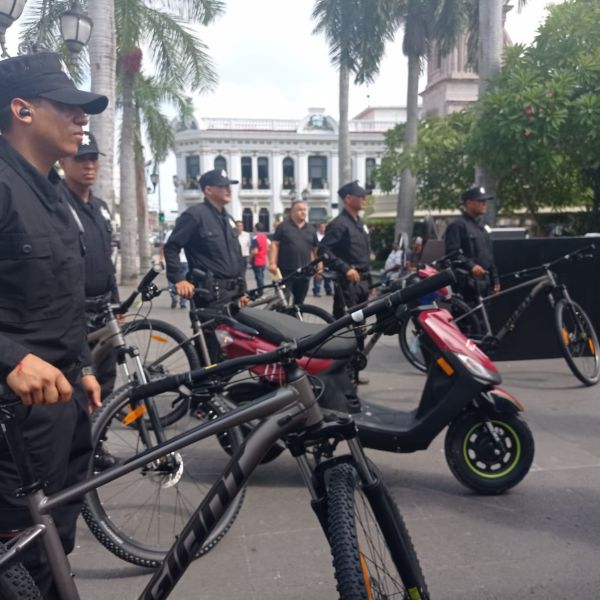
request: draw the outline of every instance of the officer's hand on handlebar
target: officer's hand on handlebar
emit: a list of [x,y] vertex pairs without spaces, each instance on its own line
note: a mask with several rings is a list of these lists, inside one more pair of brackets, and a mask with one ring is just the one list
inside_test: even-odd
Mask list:
[[245,294],[239,298],[239,302],[241,307],[243,307],[247,306],[250,302],[251,301],[250,297],[246,294]]
[[185,299],[190,299],[194,296],[195,289],[194,285],[188,281],[182,280],[175,284],[176,291],[179,296]]
[[45,405],[71,401],[72,387],[61,371],[40,358],[32,354],[27,354],[16,367],[9,374],[6,381],[9,386],[19,397],[24,405]]
[[484,278],[487,273],[487,271],[481,266],[476,264],[472,267],[471,272],[474,278],[479,279],[480,279]]
[[356,269],[352,268],[346,272],[346,278],[352,283],[358,284],[360,281],[360,275],[359,273]]

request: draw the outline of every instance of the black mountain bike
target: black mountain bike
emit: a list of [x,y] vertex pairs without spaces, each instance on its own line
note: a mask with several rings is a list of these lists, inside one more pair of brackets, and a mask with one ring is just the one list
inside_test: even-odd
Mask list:
[[[98,444],[115,436],[137,433],[141,439],[151,434],[144,417],[147,412],[156,432],[161,425],[153,405],[153,396],[184,386],[202,395],[210,380],[246,369],[252,364],[284,363],[287,385],[250,404],[212,418],[197,427],[168,440],[149,444],[150,437],[140,447],[132,448],[124,462],[98,474],[90,463],[90,479],[47,497],[40,482],[35,479],[19,427],[14,420],[14,405],[19,403],[0,389],[0,424],[22,481],[21,493],[27,495],[33,526],[0,548],[0,598],[39,600],[39,592],[18,560],[21,551],[35,540],[40,539],[61,600],[80,599],[50,511],[86,493],[86,511],[96,511],[100,517],[99,528],[113,545],[137,546],[146,553],[149,544],[137,541],[114,525],[98,495],[98,489],[114,483],[134,472],[142,472],[158,485],[167,485],[175,478],[185,478],[199,463],[184,463],[179,452],[184,448],[215,436],[228,436],[233,440],[242,424],[258,420],[258,425],[237,449],[206,495],[192,498],[196,507],[181,531],[171,537],[167,554],[138,564],[158,567],[141,596],[144,600],[166,599],[222,520],[269,448],[282,437],[295,459],[311,496],[311,505],[330,544],[339,595],[342,600],[398,598],[405,600],[427,600],[429,595],[414,548],[400,514],[377,469],[366,459],[350,416],[329,416],[322,413],[308,377],[298,367],[295,360],[351,324],[383,311],[391,310],[425,291],[447,284],[452,274],[444,273],[405,291],[400,291],[329,325],[314,335],[282,344],[277,350],[260,356],[237,358],[217,365],[119,391],[93,417],[107,426],[95,428],[94,443]],[[138,495],[130,499],[132,519],[146,498]],[[132,531],[143,539],[148,529],[145,521]],[[334,456],[340,442],[346,442],[350,453]]]
[[[454,310],[455,322],[462,330],[467,323],[470,337],[485,351],[493,351],[500,343],[516,326],[519,320],[538,295],[545,294],[554,312],[554,327],[561,352],[573,374],[584,384],[590,386],[595,385],[600,380],[600,361],[597,335],[590,319],[581,306],[572,299],[565,285],[559,283],[558,278],[552,267],[558,263],[592,258],[590,252],[596,248],[593,244],[538,266],[517,271],[503,276],[505,278],[525,279],[541,272],[540,275],[495,294],[484,297],[479,296],[477,303],[460,314]],[[497,332],[493,332],[488,314],[487,305],[502,296],[527,287],[533,288]],[[422,371],[426,370],[420,344],[412,344],[403,349],[410,362]],[[473,323],[475,317],[479,323],[476,327]],[[468,276],[467,272],[462,270],[463,276]],[[455,272],[460,272],[461,268],[455,268]]]

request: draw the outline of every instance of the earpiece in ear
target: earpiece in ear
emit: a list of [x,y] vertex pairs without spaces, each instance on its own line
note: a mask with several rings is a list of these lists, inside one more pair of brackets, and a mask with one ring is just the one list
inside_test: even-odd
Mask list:
[[23,117],[30,116],[31,116],[31,112],[29,108],[23,107],[25,108],[21,108],[19,112],[19,115]]

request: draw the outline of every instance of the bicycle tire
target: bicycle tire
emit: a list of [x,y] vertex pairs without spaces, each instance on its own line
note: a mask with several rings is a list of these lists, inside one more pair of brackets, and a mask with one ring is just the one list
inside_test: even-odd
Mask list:
[[[0,571],[0,600],[42,600],[42,596],[40,591],[30,574],[21,563],[15,563]],[[6,552],[5,545],[0,543],[0,557]]]
[[[425,373],[427,370],[426,362],[422,352],[421,346],[418,341],[418,331],[417,327],[414,323],[414,317],[407,313],[401,324],[398,336],[401,350],[408,362],[418,370]],[[456,324],[462,332],[468,338],[477,340],[481,338],[481,323],[475,314],[471,312],[471,307],[463,301],[455,296],[453,296],[447,301],[441,301],[437,303],[439,307],[448,310],[456,320],[464,315],[467,315]]]
[[[162,458],[87,494],[85,498],[82,514],[92,534],[114,555],[132,564],[152,568],[158,566],[185,524],[215,480],[215,473],[220,473],[229,460],[217,439],[213,436]],[[142,419],[122,423],[129,404],[130,387],[114,392],[92,416],[92,437],[95,455],[100,446],[122,463],[145,450],[148,446],[141,441],[139,432]],[[228,531],[239,513],[245,494],[245,488],[235,498],[197,555],[202,556],[212,549]],[[198,401],[198,408],[207,420],[213,419],[230,409],[214,397]],[[196,411],[163,431],[168,440],[199,423]],[[227,431],[227,440],[237,448],[242,442],[241,432],[235,429]],[[88,470],[90,476],[98,471],[92,458]]]
[[485,424],[486,419],[474,411],[467,411],[457,418],[449,425],[445,439],[445,455],[449,468],[459,482],[478,493],[491,495],[502,493],[515,486],[527,475],[533,461],[535,449],[533,436],[527,424],[516,414],[505,414],[496,416],[490,419],[496,433],[501,439],[505,447],[504,454],[496,454],[494,442]]
[[[373,488],[369,491],[361,488],[355,468],[351,464],[343,463],[331,468],[327,474],[327,526],[338,592],[341,600],[369,600],[377,598],[397,598],[405,600],[429,600],[429,594],[413,544],[397,506],[385,484],[379,478],[376,486],[381,486],[377,491]],[[383,554],[387,554],[386,565],[377,565],[375,560],[381,560]],[[365,510],[371,515],[363,516],[361,510]],[[373,540],[376,530],[380,539]],[[386,570],[391,569],[392,575]]]
[[306,322],[325,325],[334,322],[334,318],[332,314],[318,306],[303,303],[291,307],[287,307],[279,311],[294,317]]
[[[170,374],[190,371],[202,367],[201,362],[192,343],[184,333],[172,325],[163,321],[152,319],[142,319],[126,324],[123,328],[123,333],[128,344],[138,349],[148,380],[154,380],[159,379]],[[160,417],[160,421],[163,427],[171,425],[186,414],[189,409],[189,398],[179,392],[168,392],[154,398]],[[177,346],[181,347],[161,362],[160,358]],[[121,384],[127,383],[122,380]]]
[[600,380],[600,359],[598,355],[598,340],[594,327],[586,313],[578,303],[562,299],[557,302],[555,309],[555,323],[559,346],[563,356],[573,374],[583,383],[587,386],[595,385]]

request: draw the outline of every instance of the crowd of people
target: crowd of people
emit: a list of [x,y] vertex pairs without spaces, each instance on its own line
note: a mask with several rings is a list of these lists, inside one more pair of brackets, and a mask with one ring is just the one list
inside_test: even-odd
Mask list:
[[[111,216],[106,204],[91,191],[98,176],[98,158],[101,152],[93,135],[84,131],[89,115],[102,112],[109,102],[106,97],[78,90],[55,53],[42,53],[0,60],[0,379],[23,401],[16,417],[32,456],[34,469],[49,494],[85,478],[92,451],[89,415],[111,391],[115,380],[114,356],[101,365],[92,365],[86,335],[95,322],[100,301],[120,299],[111,256]],[[306,201],[293,201],[287,218],[278,225],[270,239],[259,221],[251,234],[226,211],[235,183],[223,170],[210,170],[198,179],[205,200],[181,213],[162,250],[168,279],[172,287],[172,308],[193,298],[198,306],[222,305],[232,301],[247,305],[246,270],[252,268],[258,289],[264,286],[265,269],[274,277],[285,277],[312,260],[320,259],[313,281],[313,295],[319,296],[323,285],[326,295],[333,295],[333,313],[336,318],[369,298],[372,281],[369,227],[360,219],[368,192],[354,180],[337,190],[343,206],[331,223],[309,224]],[[446,249],[462,248],[475,280],[499,290],[488,233],[480,222],[487,196],[480,187],[463,193],[464,215],[448,228]],[[31,524],[24,500],[13,493],[20,483],[7,447],[0,437],[0,540],[9,540]],[[398,241],[385,264],[382,276],[392,278],[418,264],[424,240],[415,237],[409,245]],[[47,599],[56,597],[50,571],[38,545],[33,545],[22,558]],[[74,547],[75,525],[80,508],[79,500],[52,513],[67,555]],[[287,289],[295,303],[303,303],[310,286],[309,278],[292,279]],[[196,268],[206,276],[200,296],[186,274]],[[211,358],[217,358],[218,345],[209,331],[207,338]],[[95,456],[96,461],[110,463],[110,456]],[[65,179],[54,169],[59,160]]]

